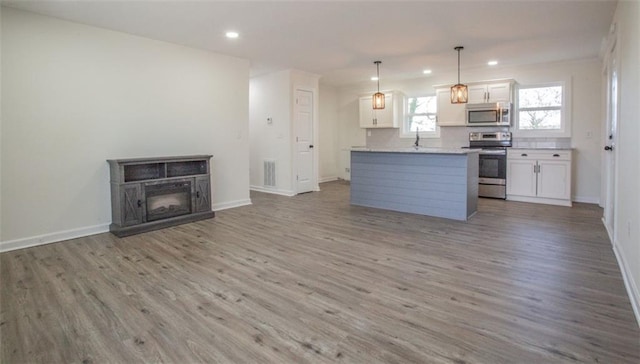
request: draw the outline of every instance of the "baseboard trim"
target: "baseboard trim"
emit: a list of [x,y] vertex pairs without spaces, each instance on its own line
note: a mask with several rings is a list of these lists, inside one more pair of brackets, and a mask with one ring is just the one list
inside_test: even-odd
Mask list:
[[330,177],[324,177],[319,179],[319,183],[322,183],[334,181],[338,180],[338,177],[336,176],[332,176]]
[[534,203],[547,204],[561,206],[572,207],[572,201],[568,200],[564,200],[547,198],[533,197],[513,195],[507,195],[506,200],[512,201],[525,202]]
[[251,184],[250,189],[254,191],[268,193],[286,196],[289,197],[295,196],[296,194],[295,192],[288,190],[281,190],[273,188],[267,188],[260,186],[256,186],[252,185]]
[[619,265],[622,275],[626,290],[630,299],[633,311],[635,315],[638,324],[640,327],[640,291],[631,273],[628,268],[628,265],[624,257],[624,255],[619,252],[618,248],[618,244],[614,242],[613,246],[613,250]]
[[87,236],[102,233],[109,232],[109,224],[105,224],[99,225],[68,230],[19,239],[0,242],[0,252],[5,252],[53,243]]
[[600,202],[599,198],[597,197],[578,196],[574,196],[573,198],[573,202],[584,203],[595,204],[599,204]]
[[243,200],[238,200],[213,204],[212,209],[214,211],[219,211],[248,205],[251,205],[252,203],[251,199],[241,199]]

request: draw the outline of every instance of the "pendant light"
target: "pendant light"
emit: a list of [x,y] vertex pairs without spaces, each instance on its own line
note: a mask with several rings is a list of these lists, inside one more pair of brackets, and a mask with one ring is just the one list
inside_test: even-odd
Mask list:
[[374,94],[372,99],[373,103],[373,109],[384,109],[385,107],[385,96],[384,94],[380,92],[379,83],[379,66],[381,63],[381,61],[374,61],[374,64],[376,64],[377,70],[377,92]]
[[468,89],[467,85],[461,84],[460,81],[460,51],[464,49],[461,45],[454,48],[458,53],[458,83],[451,87],[451,103],[455,104],[460,103],[468,103]]

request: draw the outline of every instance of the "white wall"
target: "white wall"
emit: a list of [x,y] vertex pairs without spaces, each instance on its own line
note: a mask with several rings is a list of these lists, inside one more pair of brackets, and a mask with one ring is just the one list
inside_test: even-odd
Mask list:
[[[251,78],[250,83],[250,156],[251,164],[250,183],[252,189],[291,196],[296,194],[295,177],[296,173],[295,137],[295,128],[293,116],[293,106],[295,90],[299,89],[311,91],[313,95],[314,115],[314,140],[318,140],[319,99],[318,76],[306,72],[295,70],[285,70]],[[263,164],[264,160],[276,160],[276,188],[264,186],[264,172]],[[317,182],[318,165],[314,169],[315,178]],[[319,158],[318,152],[314,150],[316,162]],[[268,123],[266,118],[271,118],[272,122]]]
[[[252,78],[250,82],[250,150],[251,169],[250,178],[251,188],[259,190],[268,189],[264,184],[263,160],[276,160],[276,187],[270,191],[287,195],[294,195],[291,175],[292,163],[291,104],[291,85],[290,71],[286,70]],[[271,118],[273,123],[267,124],[267,118]]]
[[109,175],[106,159],[197,154],[213,154],[212,179],[214,209],[249,203],[248,93],[249,61],[61,20],[3,7],[2,12],[2,98],[1,174],[2,222],[0,239],[4,248],[54,241],[104,231],[111,221]]
[[[572,132],[571,145],[574,149],[573,199],[580,202],[598,203],[600,195],[600,154],[601,110],[600,92],[601,88],[600,61],[596,59],[579,61],[533,65],[522,67],[476,69],[463,72],[462,82],[471,82],[496,79],[514,79],[521,84],[527,84],[570,79],[572,84]],[[399,129],[380,129],[371,131],[371,136],[367,137],[364,129],[358,128],[358,108],[357,99],[360,94],[374,92],[375,83],[366,83],[350,87],[340,89],[338,103],[340,135],[341,139],[339,147],[343,149],[353,145],[386,143],[390,147],[409,146],[413,143],[413,138],[399,138]],[[386,90],[396,89],[403,91],[409,96],[428,94],[435,94],[434,85],[446,84],[456,80],[457,75],[453,73],[400,81],[381,81]],[[440,139],[421,139],[421,145],[439,147],[460,147],[468,144],[468,130],[463,127],[442,127]],[[344,172],[348,165],[347,153],[342,149],[339,169],[342,178],[348,179],[348,174]]]
[[338,166],[339,151],[338,114],[337,106],[338,96],[336,88],[328,85],[320,85],[319,109],[319,140],[318,144],[319,154],[319,178],[320,182],[329,181],[337,179],[339,175]]
[[640,183],[640,150],[638,143],[640,136],[640,28],[638,24],[640,17],[640,3],[636,1],[619,1],[614,18],[618,32],[618,41],[617,46],[620,58],[619,89],[619,105],[617,155],[616,167],[618,172],[616,178],[614,249],[616,252],[636,315],[640,325],[640,194],[638,190]]

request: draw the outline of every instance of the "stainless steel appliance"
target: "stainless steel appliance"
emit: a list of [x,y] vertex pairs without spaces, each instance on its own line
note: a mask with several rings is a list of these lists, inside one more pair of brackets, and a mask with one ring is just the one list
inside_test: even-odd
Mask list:
[[498,102],[496,103],[466,104],[466,118],[468,126],[511,126],[512,104],[508,102]]
[[506,199],[506,171],[507,153],[506,148],[511,147],[512,143],[512,137],[510,132],[473,132],[469,134],[469,148],[480,148],[479,159],[479,184],[478,197],[485,197]]

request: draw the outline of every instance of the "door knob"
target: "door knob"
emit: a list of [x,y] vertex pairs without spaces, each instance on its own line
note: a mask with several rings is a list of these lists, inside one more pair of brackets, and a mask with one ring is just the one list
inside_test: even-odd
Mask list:
[[314,148],[314,145],[309,145],[309,148],[312,149]]
[[606,151],[612,151],[613,149],[613,147],[611,146],[605,146],[604,149]]

